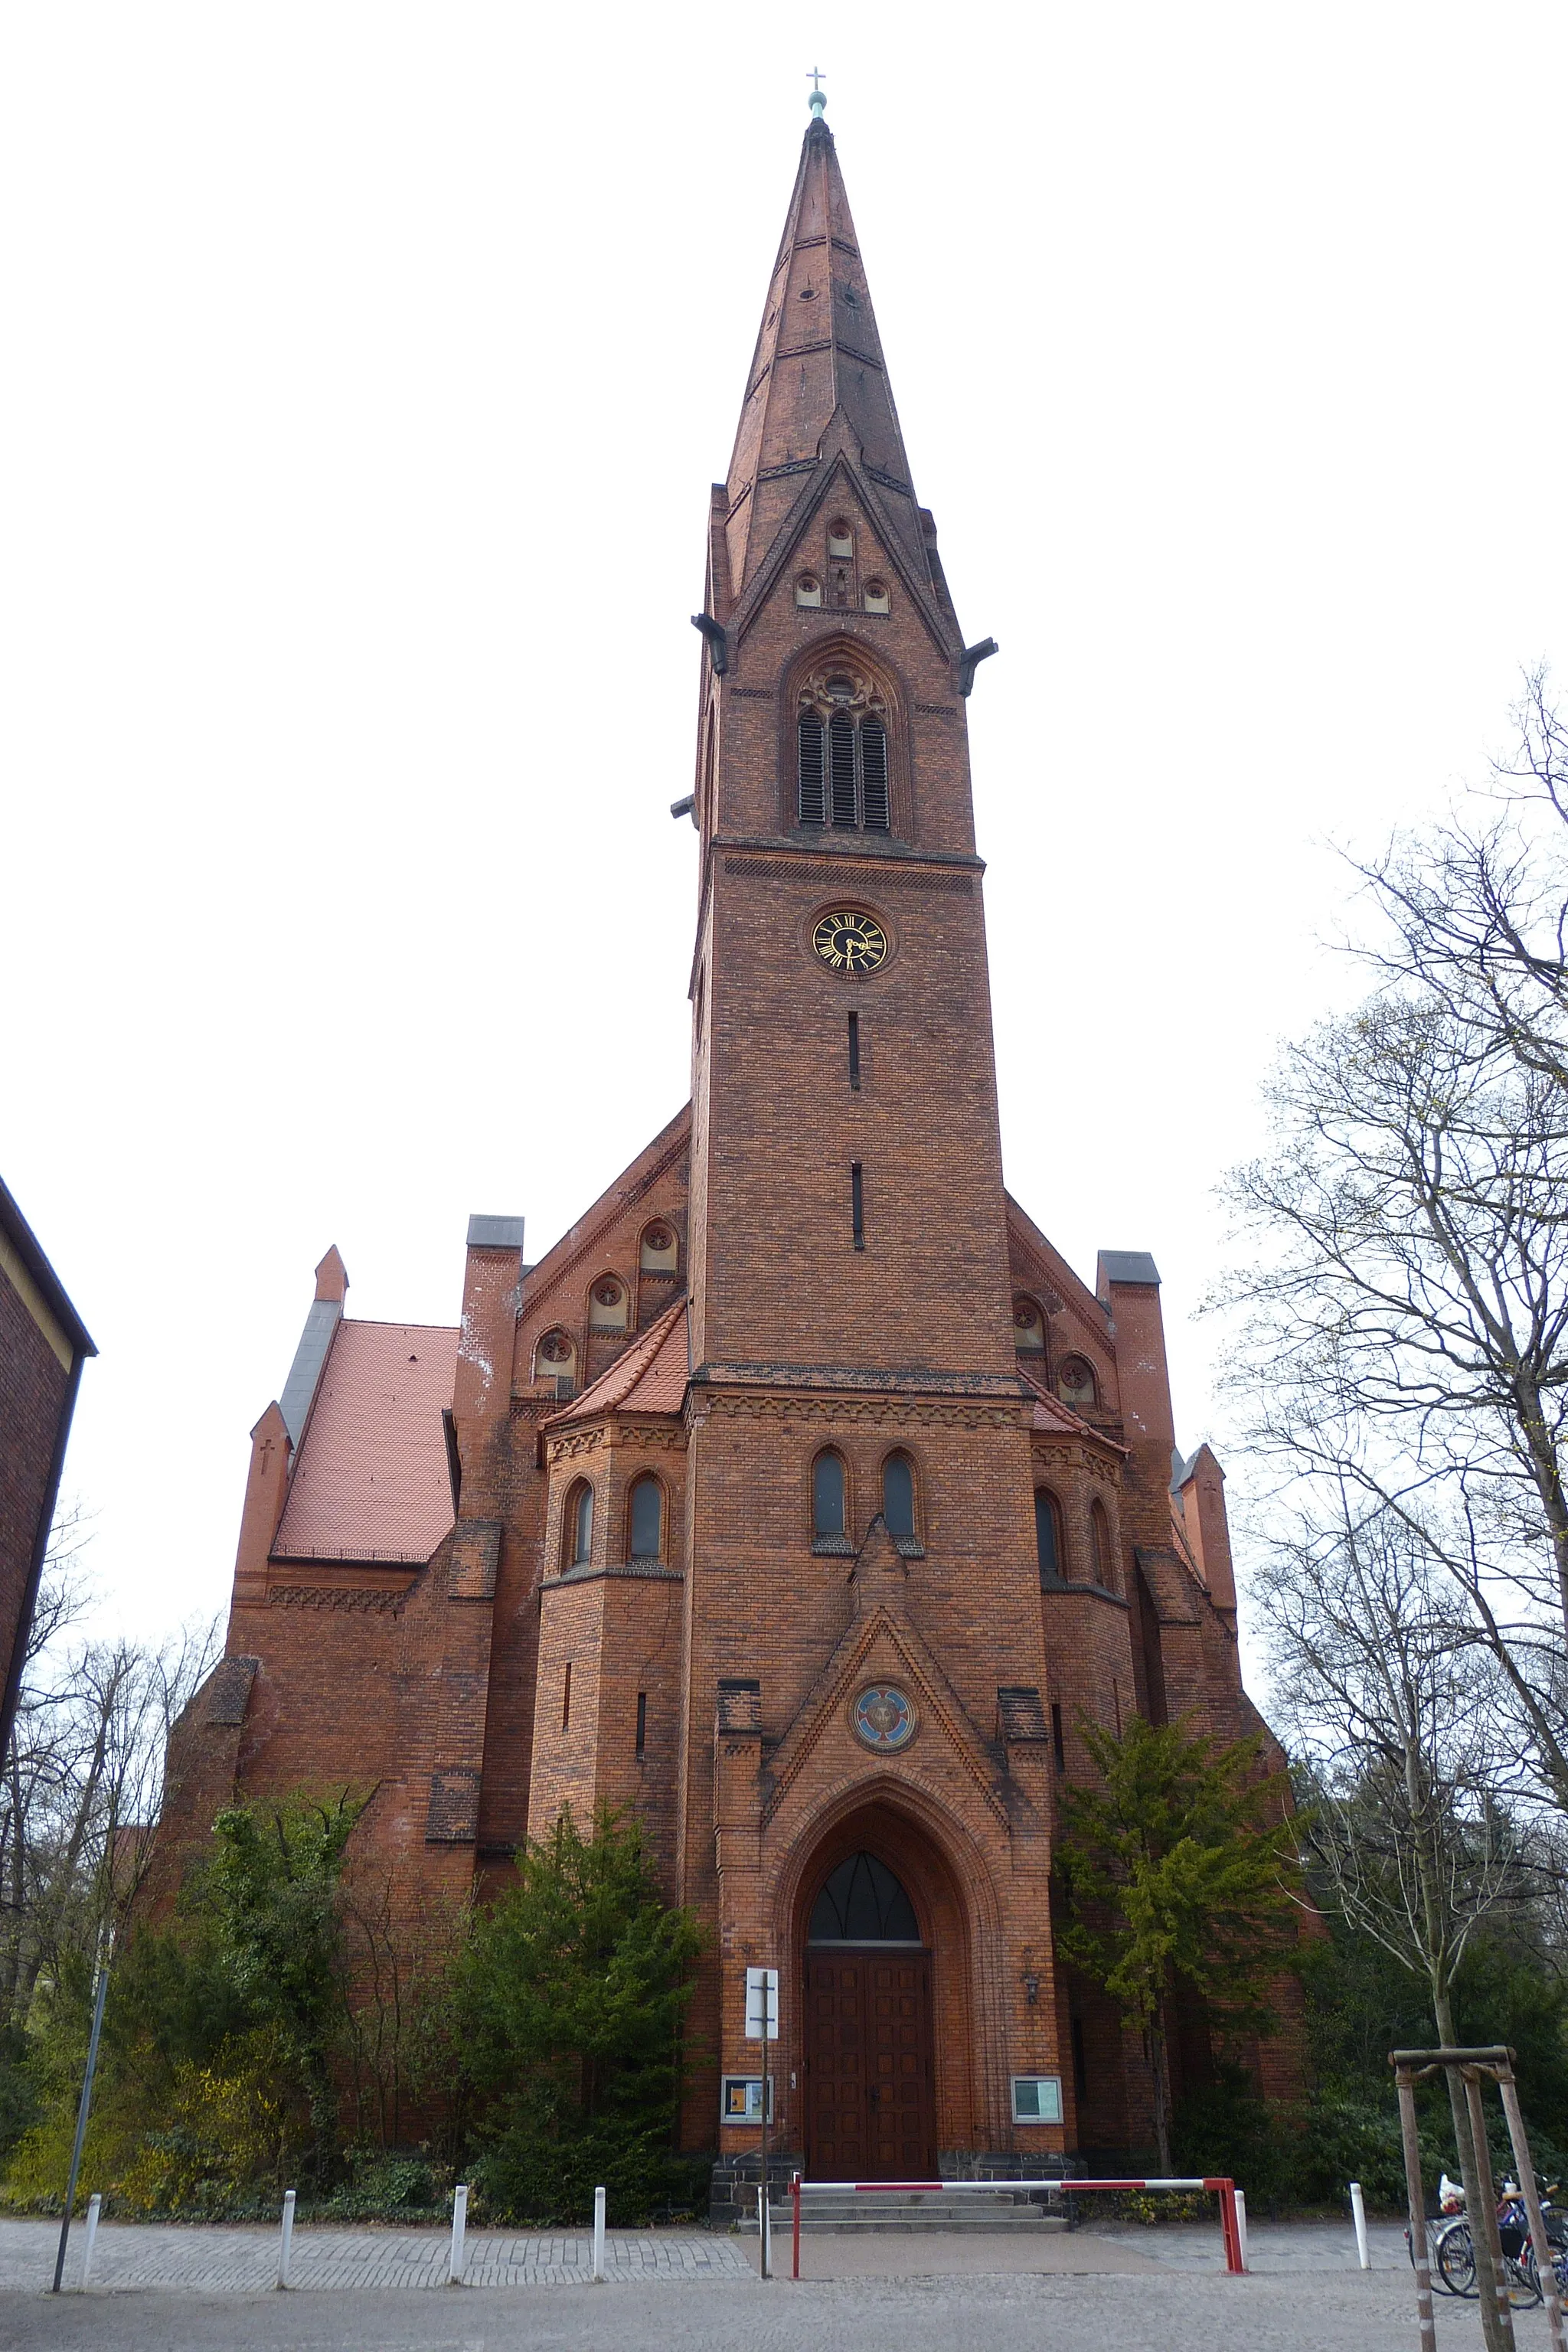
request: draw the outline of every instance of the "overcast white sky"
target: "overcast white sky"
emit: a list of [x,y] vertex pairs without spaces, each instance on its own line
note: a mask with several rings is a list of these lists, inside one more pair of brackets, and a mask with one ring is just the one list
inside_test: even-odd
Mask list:
[[1525,663],[1568,660],[1563,157],[1568,14],[1551,4],[946,7],[230,5],[10,5],[0,18],[0,978],[5,1013],[0,1166],[95,1335],[67,1477],[93,1512],[105,1619],[151,1633],[226,1602],[250,1425],[281,1386],[323,1249],[338,1242],[358,1316],[455,1321],[468,1211],[524,1212],[536,1257],[681,1103],[696,837],[666,811],[690,782],[708,483],[721,474],[819,64],[921,500],[932,507],[965,634],[1000,639],[971,705],[1009,1185],[1088,1276],[1099,1245],[1150,1247],[1162,1266],[1183,1441],[1212,1433],[1208,1328],[1188,1323],[1224,1249],[1213,1184],[1258,1139],[1257,1087],[1275,1044],[1347,985],[1319,945],[1344,911],[1331,841],[1371,843],[1482,772]]

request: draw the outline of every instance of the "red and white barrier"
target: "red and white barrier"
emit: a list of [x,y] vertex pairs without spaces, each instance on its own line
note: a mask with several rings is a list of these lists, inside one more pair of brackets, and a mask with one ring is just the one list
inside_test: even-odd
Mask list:
[[1184,2179],[1093,2179],[1058,2178],[1042,2180],[805,2181],[798,2173],[792,2176],[793,2236],[792,2278],[799,2280],[802,2198],[813,2194],[883,2194],[1026,2193],[1047,2191],[1056,2195],[1102,2192],[1198,2191],[1218,2195],[1226,2273],[1245,2274],[1246,2263],[1236,2186],[1233,2179],[1214,2177]]

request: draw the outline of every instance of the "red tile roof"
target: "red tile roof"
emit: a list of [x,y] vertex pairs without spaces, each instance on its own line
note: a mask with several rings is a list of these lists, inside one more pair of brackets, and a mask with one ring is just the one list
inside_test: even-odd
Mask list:
[[335,1331],[292,1477],[272,1557],[408,1560],[426,1560],[454,1523],[442,1413],[452,1399],[458,1334],[454,1328],[343,1320]]
[[668,1308],[608,1369],[561,1413],[552,1416],[548,1426],[592,1418],[608,1412],[673,1413],[681,1409],[689,1373],[686,1300],[679,1299]]

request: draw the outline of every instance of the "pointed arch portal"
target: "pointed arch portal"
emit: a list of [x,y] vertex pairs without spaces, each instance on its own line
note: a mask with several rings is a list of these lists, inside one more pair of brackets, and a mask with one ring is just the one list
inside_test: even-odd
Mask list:
[[812,2179],[931,2179],[936,2164],[933,1966],[930,1907],[918,1873],[908,1874],[908,1858],[867,1821],[836,1835],[805,1876],[802,1958],[806,2166]]

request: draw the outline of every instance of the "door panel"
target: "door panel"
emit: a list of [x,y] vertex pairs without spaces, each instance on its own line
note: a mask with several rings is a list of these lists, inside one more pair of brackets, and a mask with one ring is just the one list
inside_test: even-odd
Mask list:
[[929,1955],[818,1948],[807,1955],[808,2164],[811,2177],[829,2179],[931,2179],[935,2163]]

